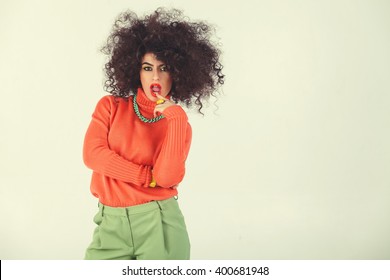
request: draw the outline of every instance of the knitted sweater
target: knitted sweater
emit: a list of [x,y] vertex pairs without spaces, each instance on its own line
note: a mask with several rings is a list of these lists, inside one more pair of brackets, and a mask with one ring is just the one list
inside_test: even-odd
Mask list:
[[[136,115],[133,108],[133,96],[127,100],[109,95],[100,99],[92,116],[92,120],[85,135],[83,151],[83,157],[85,165],[93,170],[90,189],[93,195],[97,197],[104,205],[115,207],[125,207],[149,202],[153,200],[162,200],[177,195],[177,191],[174,187],[182,181],[185,173],[185,161],[189,152],[192,136],[192,132],[186,113],[179,105],[171,106],[163,111],[164,118],[155,123],[144,123]],[[156,104],[148,99],[143,91],[139,89],[137,95],[137,101],[140,113],[147,118],[153,118],[153,111]],[[154,188],[148,187],[153,178],[158,185]]]

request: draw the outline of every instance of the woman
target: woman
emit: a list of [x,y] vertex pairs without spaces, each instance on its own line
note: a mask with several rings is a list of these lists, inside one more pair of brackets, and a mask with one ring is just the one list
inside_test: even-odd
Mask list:
[[211,29],[207,24],[200,22],[191,22],[185,19],[180,11],[159,9],[140,20],[134,12],[123,13],[118,18],[103,50],[110,57],[105,67],[107,78],[105,88],[110,94],[102,98],[97,104],[84,140],[83,158],[86,166],[93,170],[91,185],[91,193],[99,199],[99,210],[94,219],[97,226],[94,232],[92,241],[86,252],[85,259],[190,259],[190,244],[183,216],[177,202],[178,186],[185,174],[185,163],[190,148],[192,133],[186,113],[177,103],[181,103],[189,107],[196,104],[200,113],[203,100],[211,95],[225,80],[219,60],[220,51],[210,42]]

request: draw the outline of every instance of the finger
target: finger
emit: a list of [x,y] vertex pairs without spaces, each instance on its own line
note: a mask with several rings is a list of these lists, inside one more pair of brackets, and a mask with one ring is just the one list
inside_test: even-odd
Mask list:
[[165,103],[166,101],[162,99],[158,99],[156,102],[156,105],[159,105]]
[[158,115],[158,111],[156,107],[158,106],[158,104],[155,108],[153,113],[154,117],[157,117]]
[[156,95],[158,99],[161,99],[167,101],[165,100],[169,100],[168,99],[162,96],[158,93],[156,91]]
[[165,99],[157,92],[155,93],[157,98],[160,99]]
[[161,115],[164,110],[165,109],[164,104],[158,104],[160,105],[156,105],[153,112],[154,117],[157,117]]

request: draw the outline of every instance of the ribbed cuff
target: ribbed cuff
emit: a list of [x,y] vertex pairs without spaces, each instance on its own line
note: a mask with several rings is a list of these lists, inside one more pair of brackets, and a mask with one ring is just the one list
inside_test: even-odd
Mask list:
[[151,166],[146,166],[138,165],[125,160],[119,156],[113,156],[109,161],[106,167],[104,172],[107,176],[111,177],[116,178],[122,181],[132,183],[136,185],[147,187],[150,182],[152,177],[151,172]]

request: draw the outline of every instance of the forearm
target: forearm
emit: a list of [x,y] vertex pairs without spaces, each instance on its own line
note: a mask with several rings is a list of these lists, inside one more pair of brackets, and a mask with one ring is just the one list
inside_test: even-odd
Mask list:
[[189,125],[187,116],[181,107],[175,106],[164,112],[164,114],[168,123],[166,134],[160,153],[153,168],[153,177],[159,186],[168,188],[178,184],[181,182],[185,174],[185,162],[189,152],[192,135],[191,126]]
[[141,186],[147,187],[151,180],[151,166],[136,164],[126,159],[110,149],[107,141],[107,137],[98,123],[92,121],[87,131],[84,142],[83,153],[83,159],[86,166],[98,173],[115,179]]

